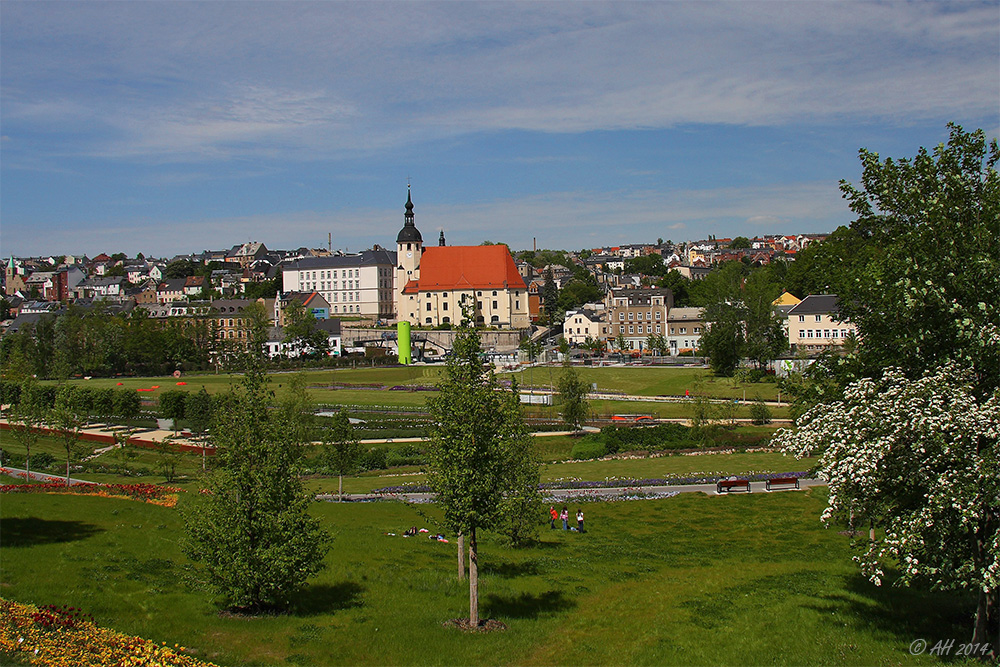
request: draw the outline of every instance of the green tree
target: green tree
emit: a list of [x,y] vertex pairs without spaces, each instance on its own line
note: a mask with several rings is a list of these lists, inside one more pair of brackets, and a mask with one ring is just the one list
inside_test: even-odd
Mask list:
[[164,271],[164,277],[168,279],[175,279],[184,278],[195,275],[196,271],[196,266],[189,260],[176,260],[168,264]]
[[572,431],[580,431],[590,411],[589,404],[587,397],[590,388],[588,384],[581,379],[574,368],[567,366],[558,380],[558,387],[560,402],[560,413],[564,422]]
[[[203,441],[212,423],[214,403],[212,398],[203,386],[197,393],[190,394],[186,397],[185,406],[185,416],[189,423],[193,433],[199,441]],[[206,448],[205,443],[201,442],[202,458],[202,469],[206,470]]]
[[751,249],[751,240],[744,236],[738,236],[733,239],[729,245],[729,248],[734,249]]
[[984,397],[1000,386],[1000,251],[1000,178],[997,171],[1000,149],[995,139],[987,144],[983,130],[967,133],[952,123],[948,142],[930,152],[922,147],[914,159],[882,160],[876,152],[860,151],[863,172],[860,187],[842,181],[841,189],[857,217],[850,227],[869,250],[849,259],[854,279],[838,284],[840,314],[856,325],[859,333],[858,361],[861,376],[875,376],[885,367],[899,366],[913,377],[953,360],[975,372],[977,392]]
[[213,401],[211,396],[203,386],[198,392],[186,396],[184,408],[184,414],[190,425],[192,432],[199,437],[203,437],[207,432],[211,425],[213,417]]
[[254,300],[262,298],[266,299],[275,298],[280,287],[281,276],[277,275],[276,277],[269,280],[265,280],[257,282],[244,283],[244,293],[243,297],[250,300]]
[[6,413],[11,435],[26,451],[25,466],[30,478],[30,464],[31,448],[37,443],[40,436],[40,429],[45,419],[47,411],[37,386],[37,382],[33,376],[26,376],[20,386],[20,393],[17,403],[11,406]]
[[141,412],[141,400],[137,392],[130,390],[122,389],[116,391],[114,397],[114,415],[125,422],[128,422],[137,418]]
[[603,293],[592,273],[587,272],[582,278],[575,277],[565,284],[558,294],[557,307],[553,312],[563,312],[577,308],[585,304],[602,300]]
[[617,350],[622,353],[626,353],[628,349],[629,342],[623,333],[619,332],[615,339],[614,339]]
[[161,417],[172,421],[172,427],[175,432],[179,430],[179,421],[184,418],[186,402],[188,394],[186,392],[178,390],[168,390],[161,395],[159,401],[159,410]]
[[157,455],[157,467],[160,473],[165,479],[166,483],[170,484],[176,479],[177,473],[177,467],[179,463],[181,454],[177,445],[174,441],[173,436],[169,436],[159,441],[155,441],[154,448]]
[[546,319],[549,323],[554,323],[556,313],[558,309],[559,290],[555,282],[551,266],[548,266],[545,272],[543,286],[541,292],[541,303],[544,308]]
[[763,369],[789,347],[783,324],[783,318],[772,303],[781,295],[781,286],[771,281],[770,273],[762,268],[750,273],[745,281],[740,294],[741,303],[743,307],[744,335],[744,345],[740,355],[752,361],[756,369]]
[[285,307],[284,320],[284,342],[288,343],[299,350],[304,354],[311,354],[324,353],[328,348],[328,338],[325,333],[317,328],[317,320],[311,311],[298,301],[293,300]]
[[711,369],[717,376],[731,376],[739,365],[745,341],[742,312],[738,306],[730,303],[722,302],[705,308],[705,326],[700,339],[700,348],[701,354],[708,357]]
[[184,548],[188,556],[202,567],[209,585],[233,608],[254,613],[281,606],[321,568],[330,538],[308,512],[313,497],[304,490],[298,476],[304,443],[293,436],[302,430],[290,422],[290,411],[270,409],[274,394],[267,389],[267,379],[260,364],[250,360],[242,382],[231,394],[225,395],[217,409],[211,436],[217,451],[216,467],[205,478],[205,493],[184,512],[187,537]]
[[502,519],[505,497],[510,493],[512,485],[523,488],[524,480],[521,476],[524,450],[529,437],[515,392],[503,389],[489,366],[482,361],[480,336],[476,330],[463,326],[455,339],[443,381],[439,385],[439,395],[428,400],[432,421],[430,446],[428,452],[428,482],[435,492],[447,525],[457,534],[468,540],[470,603],[470,626],[477,627],[479,623],[478,587],[478,539],[480,531],[498,528]]
[[676,307],[684,307],[688,306],[690,301],[689,290],[690,281],[686,278],[676,269],[672,269],[655,283],[655,287],[671,289],[673,297],[673,305]]
[[74,386],[61,386],[57,392],[55,403],[48,420],[56,430],[66,453],[66,486],[70,485],[70,471],[71,465],[79,456],[78,445],[82,428],[84,424],[84,412],[80,395]]
[[901,369],[887,369],[879,379],[864,379],[848,385],[841,400],[815,406],[797,420],[797,431],[781,429],[773,442],[796,456],[820,455],[819,472],[829,483],[828,506],[821,517],[827,523],[862,519],[884,529],[881,540],[873,532],[854,558],[871,581],[880,586],[886,577],[885,563],[897,563],[899,583],[978,594],[978,602],[972,644],[990,642],[989,627],[995,631],[1000,604],[997,574],[1000,569],[1000,438],[996,427],[1000,422],[1000,392],[985,400],[977,397],[977,373],[951,364],[915,380]]
[[649,254],[634,258],[630,258],[625,261],[625,273],[636,273],[649,276],[665,276],[669,271],[660,254]]
[[323,456],[328,467],[338,475],[338,501],[343,502],[343,476],[357,473],[363,450],[356,436],[354,428],[350,421],[348,413],[343,407],[332,419],[330,424],[324,433],[324,445]]

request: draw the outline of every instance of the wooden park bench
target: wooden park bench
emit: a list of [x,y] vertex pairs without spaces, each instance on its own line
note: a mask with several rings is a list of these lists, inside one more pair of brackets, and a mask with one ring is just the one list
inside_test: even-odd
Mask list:
[[730,492],[741,489],[749,493],[751,492],[750,480],[746,479],[726,479],[717,481],[717,493]]
[[767,479],[765,483],[767,491],[771,491],[775,487],[800,489],[799,479],[796,477],[780,477],[780,478]]

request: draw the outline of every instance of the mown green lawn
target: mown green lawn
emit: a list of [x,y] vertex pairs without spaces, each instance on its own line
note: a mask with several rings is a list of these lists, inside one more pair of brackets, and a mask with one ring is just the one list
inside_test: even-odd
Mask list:
[[688,494],[664,500],[584,504],[588,532],[581,534],[543,529],[537,546],[513,551],[488,534],[480,541],[481,613],[508,625],[506,631],[470,635],[445,626],[446,620],[468,616],[468,588],[456,580],[455,545],[399,536],[410,525],[435,529],[436,508],[429,505],[317,503],[313,511],[335,538],[323,572],[292,599],[291,614],[246,618],[223,616],[178,547],[182,531],[177,510],[115,499],[45,495],[8,495],[3,497],[2,597],[24,602],[80,607],[102,625],[159,642],[184,645],[220,665],[451,665],[455,664],[598,665],[834,664],[839,665],[936,664],[938,657],[908,654],[911,641],[967,637],[973,608],[971,599],[874,586],[857,575],[847,537],[822,527],[817,517],[826,503],[823,489],[809,491],[716,497]]
[[[692,395],[703,395],[715,398],[727,398],[776,400],[778,388],[772,383],[739,384],[728,378],[714,378],[707,369],[678,367],[608,367],[602,368],[576,367],[580,377],[588,383],[596,383],[599,391],[618,391],[630,394],[647,396],[666,395],[683,396],[687,390]],[[336,384],[434,385],[442,378],[444,366],[412,366],[406,367],[323,370],[303,371],[311,388],[310,395],[318,402],[401,405],[422,405],[426,393],[360,391],[361,397],[355,396],[352,389],[331,390],[325,388]],[[72,380],[75,384],[91,387],[121,387],[133,389],[160,387],[152,392],[143,392],[143,398],[154,399],[167,390],[199,391],[203,386],[209,393],[223,392],[240,379],[238,375],[199,373],[184,376],[178,379],[171,376],[146,378],[100,378]],[[502,377],[516,377],[522,385],[554,387],[564,369],[555,366],[534,368],[511,374],[502,373]],[[271,387],[280,398],[287,384],[288,372],[271,373]]]

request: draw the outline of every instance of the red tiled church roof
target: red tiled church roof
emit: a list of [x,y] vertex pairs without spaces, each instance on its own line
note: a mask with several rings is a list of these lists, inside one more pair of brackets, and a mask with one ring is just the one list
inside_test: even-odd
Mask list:
[[[500,245],[486,246],[433,246],[425,249],[420,259],[420,277],[415,286],[417,291],[458,290],[467,289],[527,289],[506,246]],[[410,290],[413,280],[404,287],[404,293]]]

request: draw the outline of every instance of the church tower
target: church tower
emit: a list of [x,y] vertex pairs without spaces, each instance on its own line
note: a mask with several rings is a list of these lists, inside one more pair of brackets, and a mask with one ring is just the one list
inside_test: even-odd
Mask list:
[[395,288],[396,313],[397,319],[406,319],[408,313],[403,313],[403,290],[409,281],[419,279],[419,272],[420,260],[423,248],[422,243],[422,236],[415,226],[414,220],[413,205],[408,184],[407,201],[405,205],[404,225],[397,236],[397,262]]

